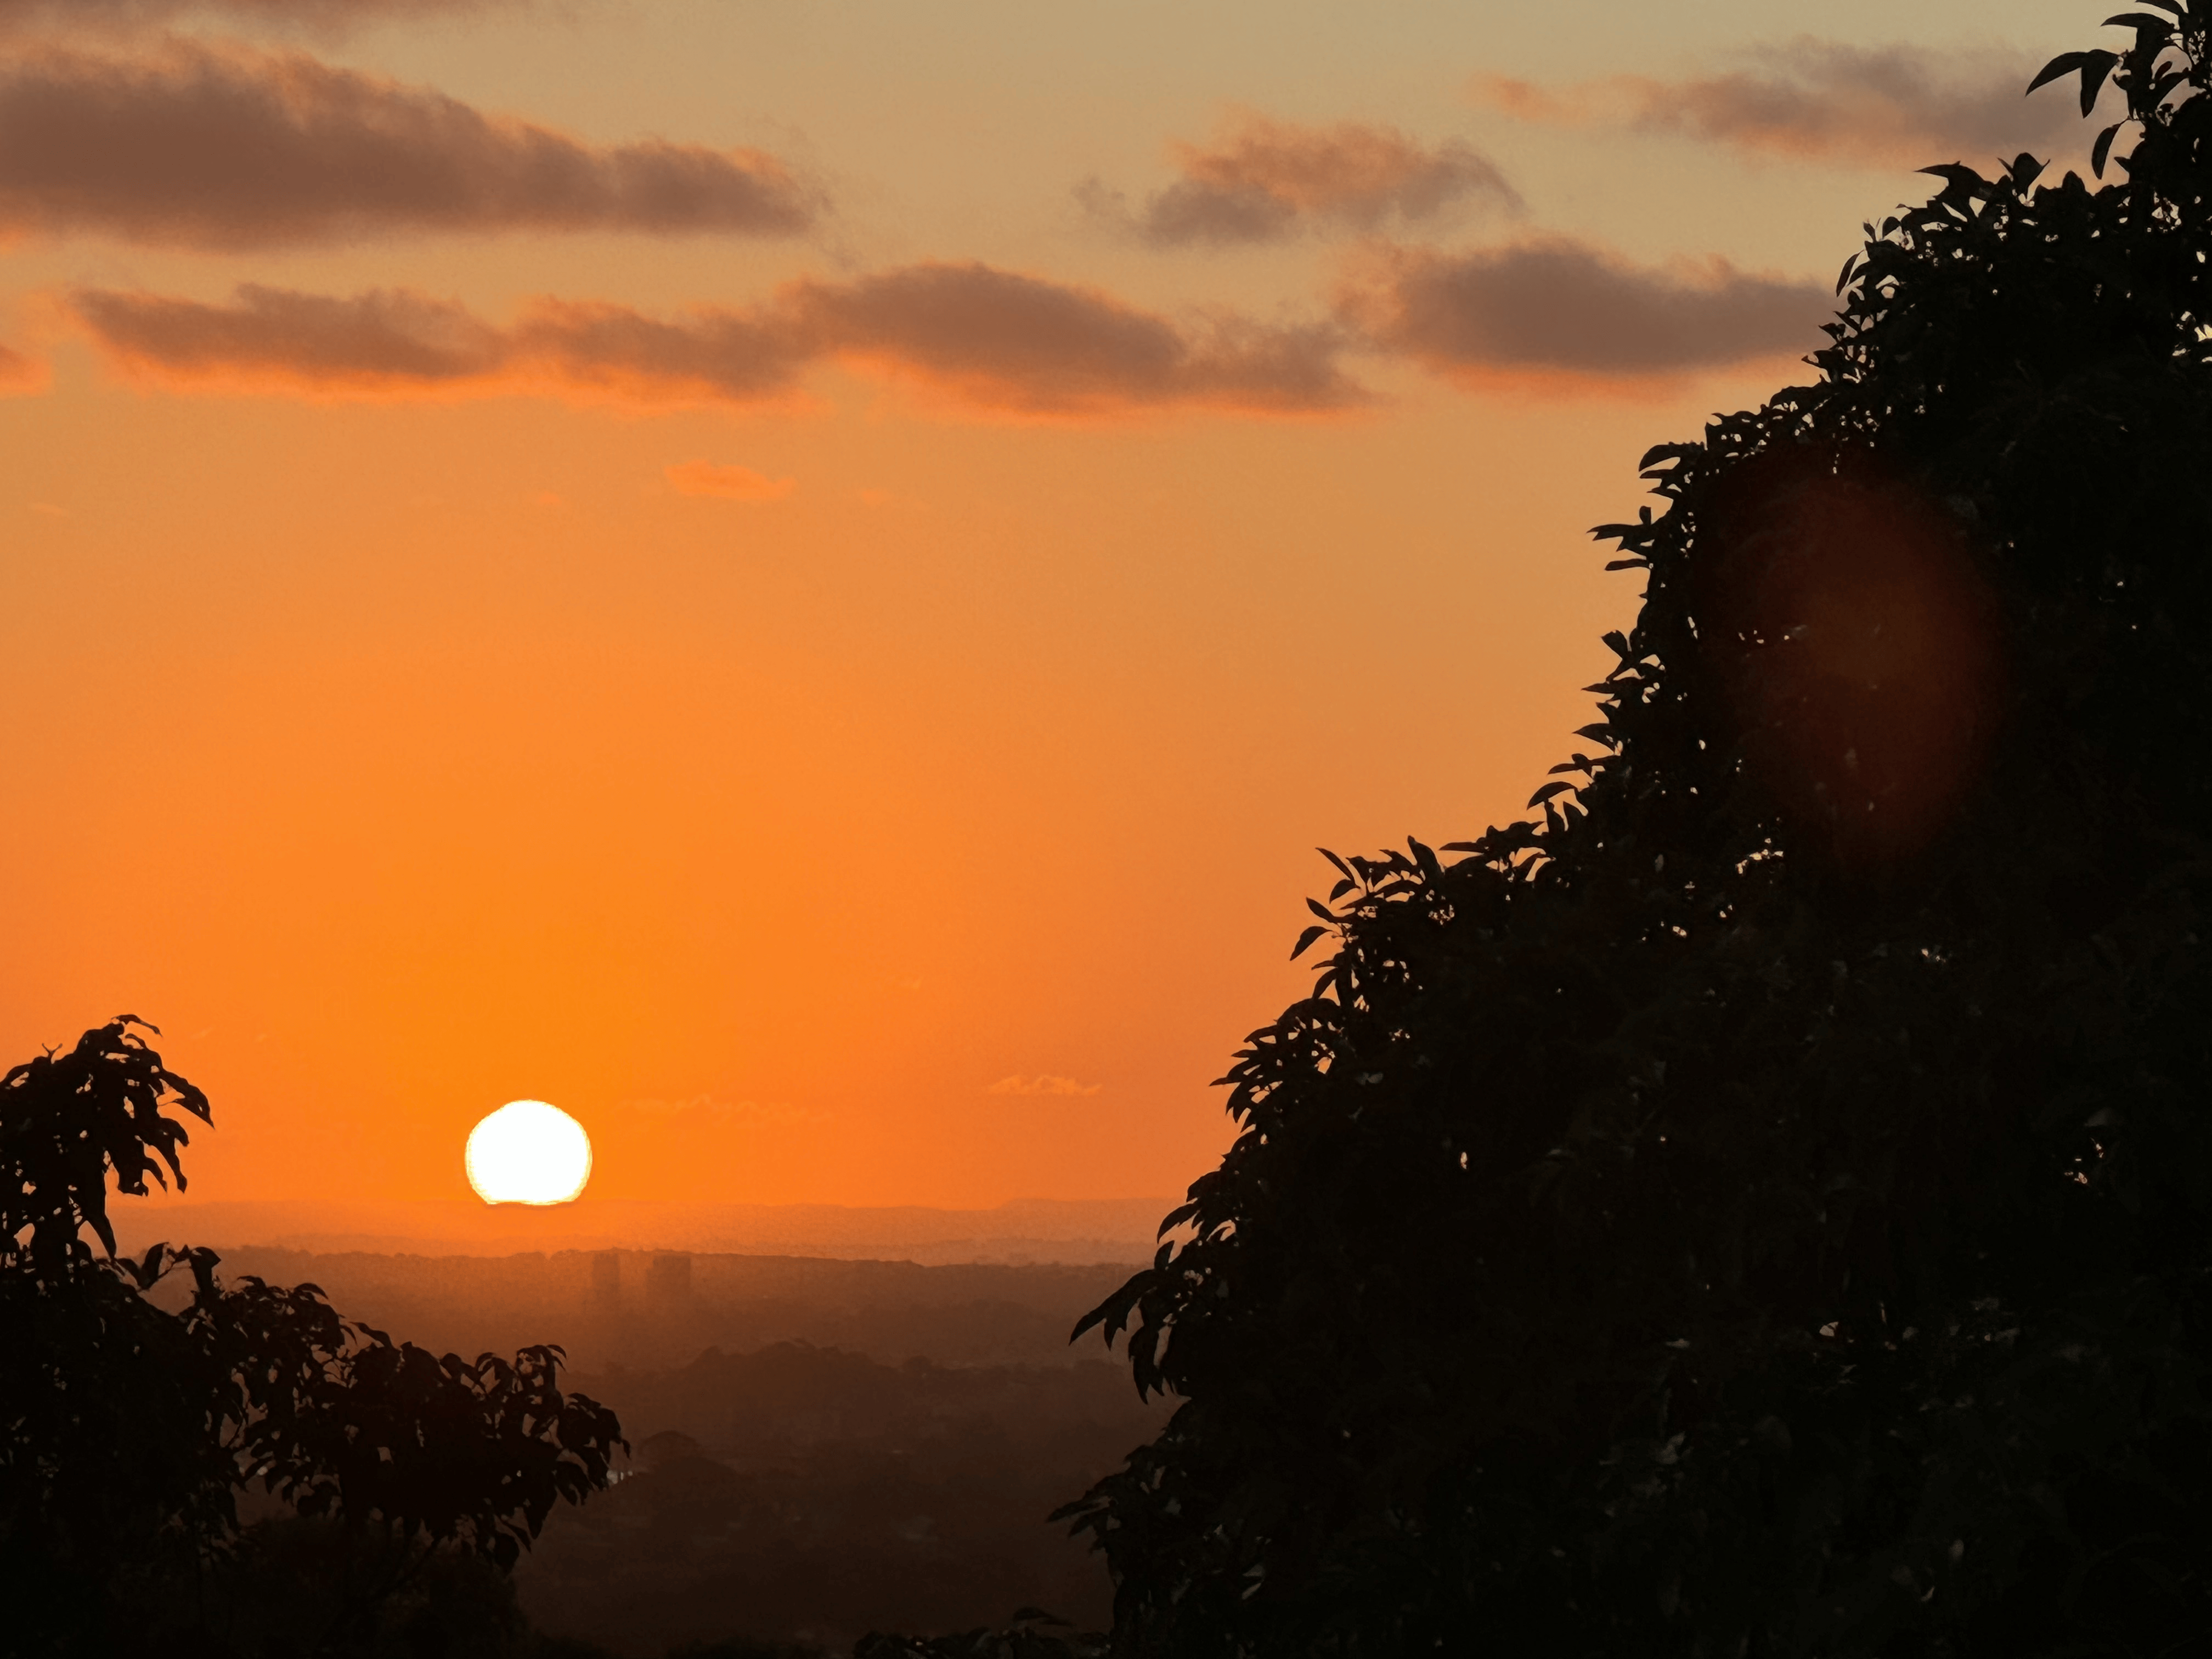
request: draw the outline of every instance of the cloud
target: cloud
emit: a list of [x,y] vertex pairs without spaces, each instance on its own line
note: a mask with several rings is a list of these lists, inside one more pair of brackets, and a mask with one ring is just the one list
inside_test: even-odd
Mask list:
[[1389,220],[1424,221],[1469,200],[1516,211],[1521,199],[1492,162],[1458,140],[1425,148],[1391,126],[1346,122],[1327,126],[1298,125],[1244,112],[1233,118],[1210,147],[1177,142],[1170,149],[1182,177],[1132,212],[1122,196],[1093,179],[1078,187],[1077,197],[1096,216],[1119,221],[1141,240],[1158,247],[1284,240],[1308,223],[1372,231]]
[[237,19],[327,34],[386,18],[426,19],[465,16],[527,9],[532,0],[0,0],[0,29],[20,23],[125,26],[143,25],[191,14],[224,15]]
[[0,397],[27,395],[45,392],[50,385],[51,376],[49,365],[0,344]]
[[2078,106],[2063,94],[2030,100],[2023,95],[2038,64],[2008,51],[1942,52],[1907,45],[1871,48],[1802,37],[1752,49],[1745,69],[1673,81],[1626,75],[1555,89],[1499,76],[1478,76],[1470,89],[1475,100],[1525,120],[1556,125],[1612,126],[1646,134],[1682,136],[1755,154],[1865,167],[1916,167],[1966,157],[2010,156],[2024,148],[2049,152],[2079,138]]
[[1346,409],[1366,399],[1337,365],[1338,332],[1327,326],[1268,326],[1221,315],[1184,327],[1097,292],[975,264],[924,264],[838,285],[804,281],[786,290],[783,303],[823,349],[930,386],[975,406],[1021,413],[1084,415],[1146,407],[1197,406],[1251,412],[1310,412]]
[[1274,328],[1226,318],[1184,327],[1095,292],[978,265],[923,264],[841,283],[801,280],[750,312],[702,307],[673,319],[653,318],[614,304],[538,301],[504,330],[478,319],[457,304],[402,289],[334,298],[246,285],[228,305],[98,289],[76,291],[70,306],[110,359],[139,380],[181,389],[287,392],[327,397],[549,395],[644,404],[757,404],[790,398],[804,367],[829,358],[927,388],[969,411],[1016,415],[1108,416],[1153,409],[1204,408],[1255,413],[1326,412],[1359,404],[1364,396],[1335,364],[1342,335],[1335,327]]
[[236,304],[225,307],[173,298],[100,290],[80,290],[70,298],[73,308],[110,356],[143,374],[174,384],[218,382],[248,386],[285,386],[367,393],[413,388],[455,387],[488,378],[507,361],[507,343],[497,331],[477,321],[459,307],[404,290],[374,290],[347,300],[250,286],[239,289]]
[[789,477],[773,480],[742,465],[714,465],[702,459],[667,466],[664,475],[679,495],[750,501],[779,501],[793,493],[797,481]]
[[672,322],[611,305],[538,301],[507,331],[483,322],[459,305],[406,290],[374,290],[343,299],[246,285],[229,305],[107,290],[78,290],[69,303],[112,360],[140,379],[179,389],[297,392],[322,396],[493,395],[538,392],[655,404],[758,403],[787,394],[804,357],[775,331],[736,314],[704,310]]
[[1346,292],[1344,308],[1374,343],[1455,378],[1478,380],[1558,374],[1601,380],[1660,377],[1818,346],[1817,325],[1832,312],[1832,296],[1823,284],[1742,273],[1720,259],[1670,267],[1639,267],[1577,240],[1553,236],[1460,255],[1401,251],[1382,262],[1378,276]]
[[770,155],[653,141],[594,148],[546,127],[482,112],[436,92],[327,65],[303,55],[248,52],[172,41],[150,59],[128,60],[57,49],[28,53],[0,67],[0,225],[20,230],[99,232],[143,242],[220,249],[341,241],[402,232],[549,229],[775,235],[798,233],[812,222],[820,204]]
[[1103,1089],[1101,1084],[1084,1085],[1071,1078],[1042,1074],[1032,1078],[1015,1073],[988,1085],[986,1093],[1030,1097],[1073,1097],[1095,1095]]
[[547,389],[570,394],[603,394],[636,404],[763,403],[787,398],[811,349],[778,318],[700,307],[676,319],[654,319],[618,304],[540,300],[530,306],[508,337],[510,364],[528,389]]

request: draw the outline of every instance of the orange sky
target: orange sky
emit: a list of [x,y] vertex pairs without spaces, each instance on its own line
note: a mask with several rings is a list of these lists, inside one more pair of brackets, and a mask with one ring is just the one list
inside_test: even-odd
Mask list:
[[1636,455],[1790,379],[1859,222],[1912,192],[1909,163],[2072,140],[2065,108],[2018,100],[2021,64],[2084,39],[2093,19],[2040,2],[2004,17],[1957,3],[1860,8],[1849,40],[1810,6],[1591,5],[1573,15],[1529,5],[911,6],[325,0],[289,34],[270,4],[0,4],[0,1052],[12,1061],[125,1009],[162,1024],[165,1051],[217,1104],[189,1160],[195,1199],[456,1195],[467,1127],[518,1095],[559,1103],[594,1134],[599,1197],[957,1205],[1179,1192],[1227,1139],[1212,1076],[1309,976],[1284,960],[1323,867],[1310,849],[1461,838],[1513,814],[1565,744],[1636,593],[1583,533],[1637,507]]

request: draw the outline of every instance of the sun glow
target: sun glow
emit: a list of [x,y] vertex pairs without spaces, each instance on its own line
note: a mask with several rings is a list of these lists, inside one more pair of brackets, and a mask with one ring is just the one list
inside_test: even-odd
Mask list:
[[464,1158],[470,1184],[487,1204],[556,1205],[573,1200],[580,1194],[591,1175],[592,1150],[582,1125],[562,1109],[540,1101],[520,1100],[506,1104],[478,1121],[468,1138]]

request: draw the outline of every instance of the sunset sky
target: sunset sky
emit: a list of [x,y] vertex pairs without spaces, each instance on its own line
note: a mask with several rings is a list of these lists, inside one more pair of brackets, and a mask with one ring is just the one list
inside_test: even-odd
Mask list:
[[2019,95],[2048,55],[2091,43],[2100,13],[2061,4],[1235,0],[234,0],[0,2],[0,1064],[131,1011],[217,1109],[188,1156],[194,1199],[457,1197],[469,1126],[517,1096],[558,1103],[592,1132],[601,1197],[953,1206],[1179,1193],[1227,1144],[1218,1077],[1241,1039],[1310,982],[1286,954],[1327,872],[1314,850],[1462,839],[1511,817],[1568,745],[1638,589],[1584,533],[1638,507],[1638,455],[1797,378],[1863,222],[1926,192],[1916,165],[2083,148],[2070,86]]

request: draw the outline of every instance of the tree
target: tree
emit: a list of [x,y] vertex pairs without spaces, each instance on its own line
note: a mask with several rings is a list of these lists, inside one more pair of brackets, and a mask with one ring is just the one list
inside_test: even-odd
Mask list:
[[604,1485],[621,1430],[611,1412],[557,1387],[562,1350],[541,1345],[504,1360],[439,1356],[340,1317],[313,1285],[282,1289],[252,1277],[224,1285],[214,1251],[156,1245],[138,1260],[117,1257],[106,1188],[143,1196],[149,1180],[185,1185],[179,1155],[189,1136],[177,1113],[211,1121],[205,1095],[167,1067],[139,1033],[155,1029],[127,1015],[85,1034],[71,1051],[35,1058],[0,1079],[0,1581],[15,1652],[107,1653],[116,1618],[189,1624],[189,1608],[146,1607],[149,1595],[173,1601],[236,1548],[240,1492],[256,1486],[307,1518],[325,1517],[381,1540],[352,1601],[326,1609],[333,1640],[442,1553],[460,1550],[505,1570],[536,1534],[556,1499],[576,1501]]
[[1167,1224],[1193,1230],[1077,1328],[1127,1332],[1136,1384],[1182,1401],[1163,1434],[1065,1513],[1103,1547],[1117,1582],[1116,1653],[1165,1654],[2129,1655],[2195,1651],[2212,1619],[2212,777],[2201,761],[2212,734],[2212,52],[2197,0],[2147,0],[2126,52],[2069,54],[2034,83],[2079,74],[2085,114],[2107,78],[2126,94],[2133,143],[2101,188],[2023,156],[1994,176],[1944,165],[1933,198],[1868,231],[1812,382],[1644,458],[1664,510],[1598,531],[1649,583],[1585,739],[1529,802],[1536,818],[1456,845],[1351,859],[1298,948],[1334,939],[1313,994],[1253,1036],[1226,1078],[1239,1138]]

